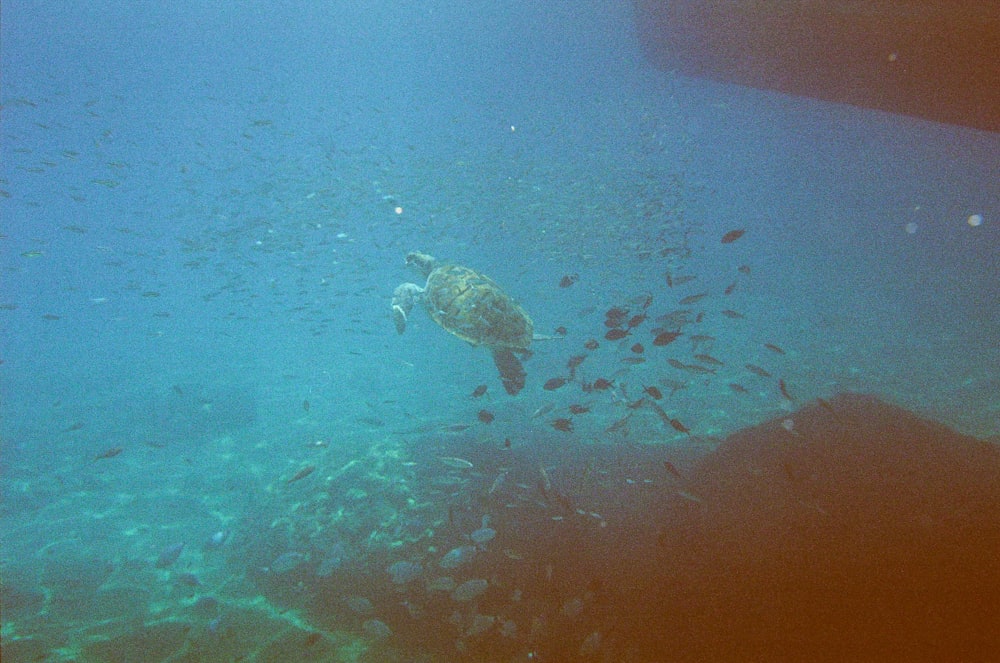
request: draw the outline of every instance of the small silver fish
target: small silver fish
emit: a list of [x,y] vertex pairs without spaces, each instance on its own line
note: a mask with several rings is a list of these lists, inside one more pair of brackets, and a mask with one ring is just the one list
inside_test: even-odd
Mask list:
[[467,460],[461,458],[444,456],[438,458],[442,463],[449,467],[457,469],[472,469],[475,465]]

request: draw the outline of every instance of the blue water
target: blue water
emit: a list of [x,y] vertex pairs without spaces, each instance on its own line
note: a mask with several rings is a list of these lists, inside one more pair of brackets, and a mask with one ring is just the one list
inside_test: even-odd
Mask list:
[[[4,660],[385,660],[477,660],[496,638],[507,661],[543,655],[550,639],[571,639],[585,657],[617,646],[592,611],[594,589],[536,594],[530,610],[520,598],[560,573],[557,554],[533,561],[536,571],[505,574],[506,564],[524,562],[539,534],[514,528],[499,515],[517,508],[540,510],[533,525],[614,532],[613,518],[576,491],[571,509],[559,504],[573,478],[600,483],[608,509],[635,483],[659,482],[630,465],[628,452],[598,471],[587,448],[646,448],[673,444],[682,470],[729,435],[846,391],[868,393],[981,440],[1000,436],[1000,135],[678,76],[653,69],[639,53],[630,8],[609,3],[37,3],[14,0],[3,5],[0,287]],[[523,392],[505,395],[489,353],[449,335],[416,309],[403,336],[393,326],[389,300],[398,283],[421,280],[403,261],[414,249],[469,266],[491,277],[532,315],[536,335]],[[436,566],[490,515],[498,536],[454,573]],[[605,311],[616,306],[649,316],[622,341],[606,341]],[[487,579],[486,603],[450,601],[447,587]],[[664,412],[690,432],[671,427],[650,407],[628,408],[657,384]],[[422,575],[394,587],[386,569],[396,562],[421,563]],[[562,389],[542,389],[580,353],[589,355]],[[660,324],[683,331],[669,347],[651,345]],[[156,568],[165,548],[186,544],[175,562]],[[434,624],[442,639],[424,638],[410,623]],[[439,576],[454,577],[440,589],[412,590]],[[599,377],[613,382],[611,390],[583,391]],[[731,244],[719,240],[734,228],[747,231]],[[573,421],[569,434],[551,426],[560,417]],[[670,367],[668,358],[706,370]]]

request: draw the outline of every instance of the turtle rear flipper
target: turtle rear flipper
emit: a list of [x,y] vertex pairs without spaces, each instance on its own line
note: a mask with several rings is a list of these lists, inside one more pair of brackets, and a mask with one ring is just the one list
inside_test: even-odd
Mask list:
[[393,320],[398,334],[404,334],[406,326],[407,315],[403,308],[397,304],[393,304],[392,308],[393,314]]
[[507,393],[511,395],[516,395],[525,385],[526,373],[521,362],[513,353],[510,349],[502,348],[493,349],[493,359],[499,371],[503,385]]

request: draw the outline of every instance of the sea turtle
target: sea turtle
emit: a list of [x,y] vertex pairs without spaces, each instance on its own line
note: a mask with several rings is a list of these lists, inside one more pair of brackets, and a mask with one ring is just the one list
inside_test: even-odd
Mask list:
[[517,355],[530,356],[528,348],[533,338],[533,322],[526,312],[491,279],[465,266],[439,262],[430,255],[412,251],[406,257],[406,264],[417,269],[427,280],[423,287],[413,283],[403,283],[395,289],[392,300],[392,311],[397,332],[401,334],[405,331],[408,316],[417,300],[422,301],[430,317],[445,330],[475,346],[484,346],[490,349],[505,389],[511,395],[517,394],[525,384],[525,372]]

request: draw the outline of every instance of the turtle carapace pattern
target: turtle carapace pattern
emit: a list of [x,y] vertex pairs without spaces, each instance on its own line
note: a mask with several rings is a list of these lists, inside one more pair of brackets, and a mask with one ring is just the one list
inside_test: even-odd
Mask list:
[[514,396],[524,387],[526,374],[519,358],[530,356],[528,348],[532,340],[533,322],[526,312],[491,279],[465,266],[439,262],[430,255],[415,252],[407,254],[406,263],[420,272],[427,279],[424,286],[405,282],[396,288],[392,300],[392,311],[397,332],[402,334],[405,330],[408,317],[415,303],[421,300],[431,318],[445,330],[475,346],[485,346],[491,351],[506,391]]

